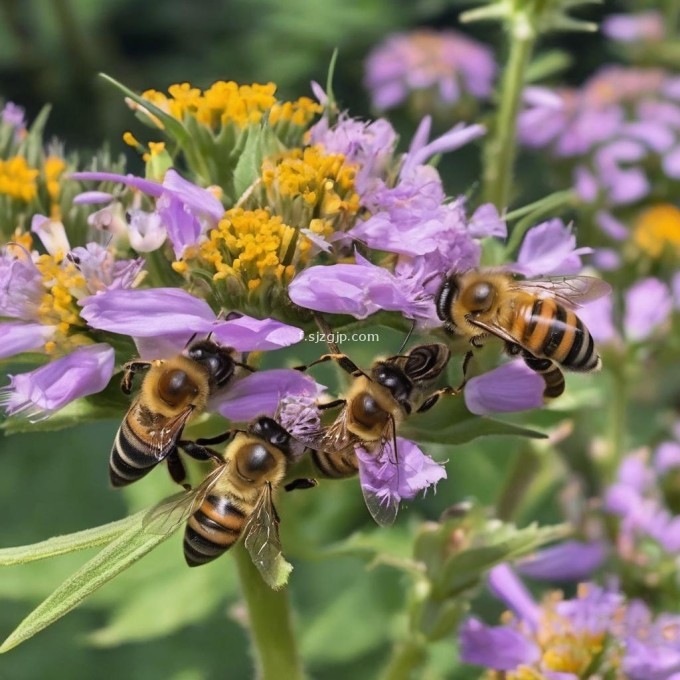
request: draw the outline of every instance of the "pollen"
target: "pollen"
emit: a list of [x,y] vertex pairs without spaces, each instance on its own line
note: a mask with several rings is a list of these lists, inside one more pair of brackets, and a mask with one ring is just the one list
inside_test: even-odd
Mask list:
[[[76,300],[87,293],[87,289],[85,279],[73,263],[63,258],[61,254],[55,255],[44,254],[39,256],[35,264],[41,274],[45,291],[38,312],[41,323],[57,326],[57,336],[45,346],[45,350],[49,353],[70,344],[70,336],[79,331],[85,325],[79,315],[79,308]],[[56,346],[49,345],[56,341]]]
[[301,127],[306,126],[313,117],[323,109],[310,98],[303,97],[293,102],[279,102],[275,96],[276,88],[275,83],[240,85],[233,81],[218,81],[203,91],[186,83],[171,85],[167,94],[153,90],[147,90],[142,95],[145,99],[176,119],[185,122],[189,119],[194,119],[202,125],[214,131],[218,131],[223,127],[232,125],[239,129],[260,123],[266,116],[271,126],[290,124]]
[[283,222],[282,218],[272,215],[267,209],[248,210],[233,208],[225,213],[224,217],[195,252],[187,251],[183,262],[174,262],[173,268],[182,274],[189,263],[192,266],[202,266],[210,271],[215,281],[236,277],[246,291],[255,291],[266,282],[287,282],[295,273],[297,230]]
[[0,160],[0,195],[7,195],[13,198],[27,203],[34,199],[37,195],[37,180],[40,173],[37,169],[30,167],[23,156],[15,156],[4,160]]
[[680,209],[674,205],[667,203],[663,203],[651,207],[641,212],[637,219],[633,234],[633,239],[638,248],[653,258],[658,258],[668,249],[676,256],[680,256]]
[[344,229],[346,223],[359,211],[359,197],[355,190],[356,167],[346,163],[343,154],[325,154],[321,146],[303,148],[295,148],[278,157],[264,160],[262,171],[262,179],[268,202],[277,214],[282,214],[288,223],[309,226],[314,219],[323,219],[336,230]]
[[14,231],[10,240],[11,243],[15,243],[23,247],[27,252],[31,252],[33,248],[33,238],[30,232],[26,232],[18,226]]

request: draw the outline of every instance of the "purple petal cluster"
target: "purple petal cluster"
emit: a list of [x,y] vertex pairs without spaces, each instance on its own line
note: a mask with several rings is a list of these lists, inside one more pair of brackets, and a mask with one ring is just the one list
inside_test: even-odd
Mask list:
[[422,91],[433,91],[442,103],[452,105],[465,96],[483,100],[490,96],[496,73],[496,68],[492,51],[482,44],[460,33],[450,30],[438,32],[431,30],[421,29],[410,33],[391,35],[369,55],[365,67],[365,84],[371,95],[374,107],[381,110],[392,108],[404,102],[411,94]]
[[[604,66],[579,88],[551,90],[533,87],[525,92],[525,108],[518,120],[519,138],[526,147],[546,149],[555,157],[569,159],[573,170],[574,187],[583,201],[596,206],[599,210],[596,221],[607,235],[615,239],[626,238],[627,230],[612,216],[612,211],[635,203],[649,196],[652,186],[664,177],[673,180],[680,178],[680,81],[678,77],[659,69]],[[658,29],[664,29],[656,12],[641,16],[611,16],[604,27],[623,40],[653,39]]]
[[536,604],[512,571],[504,565],[491,570],[490,581],[494,593],[511,608],[502,626],[490,626],[475,618],[468,619],[460,629],[461,658],[464,662],[522,677],[539,677],[554,680],[578,680],[585,677],[627,678],[631,680],[668,680],[675,673],[680,672],[680,617],[670,614],[653,615],[646,604],[638,600],[627,601],[615,586],[604,588],[591,583],[581,584],[575,597],[567,600],[559,593],[551,593],[540,604]]

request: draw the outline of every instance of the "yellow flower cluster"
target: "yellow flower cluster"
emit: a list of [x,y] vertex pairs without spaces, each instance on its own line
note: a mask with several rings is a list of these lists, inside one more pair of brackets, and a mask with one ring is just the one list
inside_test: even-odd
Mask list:
[[322,107],[309,98],[303,97],[293,102],[278,102],[275,96],[276,87],[273,83],[263,84],[239,85],[232,81],[218,81],[205,90],[193,87],[188,83],[174,84],[168,88],[168,95],[154,90],[147,90],[141,96],[178,120],[184,120],[189,117],[215,131],[230,123],[241,129],[260,122],[265,115],[269,115],[269,121],[273,125],[283,122],[290,122],[295,125],[306,126]]
[[43,172],[45,184],[50,201],[50,217],[53,219],[61,219],[61,211],[58,203],[61,189],[60,178],[66,168],[66,164],[63,158],[56,156],[49,156],[45,158],[43,165]]
[[74,327],[82,327],[86,325],[80,317],[77,302],[77,298],[87,294],[86,282],[81,273],[73,263],[63,259],[63,254],[54,255],[45,254],[39,256],[35,264],[42,276],[46,290],[39,308],[39,318],[42,323],[57,326],[56,341],[52,340],[46,343],[45,350],[49,353],[55,352],[58,345],[62,347],[66,344],[80,344],[80,338],[72,336]]
[[[197,260],[211,269],[215,282],[230,277],[238,277],[251,291],[258,288],[264,279],[286,282],[295,275],[295,243],[297,236],[297,230],[285,224],[280,217],[271,215],[267,209],[245,210],[238,207],[226,212],[216,229],[212,230],[208,238],[193,252],[185,253],[185,260]],[[187,268],[185,262],[175,263],[175,270],[182,272]]]
[[23,156],[15,156],[4,160],[0,160],[0,195],[7,195],[13,198],[27,203],[34,199],[37,194],[37,179],[40,171],[30,167]]
[[325,154],[321,146],[296,148],[274,159],[268,159],[263,163],[262,178],[269,205],[273,206],[276,213],[283,215],[288,222],[302,228],[310,228],[317,233],[327,235],[344,226],[344,222],[354,216],[359,211],[359,197],[354,188],[356,169],[354,165],[346,164],[342,154]]

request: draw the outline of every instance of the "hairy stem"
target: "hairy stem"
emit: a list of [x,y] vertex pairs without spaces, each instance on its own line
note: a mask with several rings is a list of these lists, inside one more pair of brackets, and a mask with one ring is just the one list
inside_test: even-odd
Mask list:
[[270,589],[263,580],[245,548],[240,543],[232,549],[237,566],[242,592],[248,609],[248,626],[259,680],[303,680],[305,676],[297,649],[297,642],[294,634],[288,590],[284,588],[277,591]]
[[512,520],[527,492],[540,470],[540,454],[526,443],[516,454],[510,471],[502,488],[496,506],[496,517],[506,522]]
[[526,73],[531,57],[535,41],[535,32],[529,21],[521,13],[513,22],[510,28],[510,51],[499,94],[499,106],[494,134],[489,138],[485,151],[484,188],[485,199],[495,204],[499,210],[504,210],[509,205],[513,169],[516,153],[516,123],[526,78]]
[[415,672],[423,663],[426,657],[426,649],[425,642],[418,637],[414,637],[401,641],[395,646],[387,666],[381,676],[381,680],[408,680],[413,677]]

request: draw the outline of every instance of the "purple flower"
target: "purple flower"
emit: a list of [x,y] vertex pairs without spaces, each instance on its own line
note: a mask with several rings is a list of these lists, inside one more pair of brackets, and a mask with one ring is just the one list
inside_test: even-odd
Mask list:
[[211,400],[208,409],[217,411],[226,418],[238,422],[246,422],[260,415],[277,416],[279,421],[292,435],[302,435],[305,431],[304,423],[309,415],[308,411],[300,421],[300,414],[295,415],[291,406],[283,400],[302,398],[309,407],[310,398],[314,403],[325,387],[299,371],[288,369],[275,369],[264,371],[259,371],[247,376],[231,385],[222,393]]
[[63,257],[71,248],[63,223],[57,220],[54,220],[42,215],[37,214],[33,216],[31,224],[31,231],[36,234],[49,254]]
[[591,577],[594,572],[602,565],[607,556],[608,549],[606,544],[602,541],[594,540],[586,542],[574,540],[566,540],[556,545],[540,550],[532,556],[517,563],[517,569],[523,575],[539,581],[580,581]]
[[109,203],[115,198],[111,193],[100,191],[86,191],[88,192],[83,192],[74,197],[73,202],[76,205],[84,205],[104,203]]
[[270,350],[297,343],[303,338],[303,330],[271,319],[259,320],[244,315],[226,320],[218,320],[215,314],[207,303],[183,290],[171,288],[157,288],[136,290],[112,289],[81,300],[82,308],[81,315],[92,328],[131,336],[138,340],[153,338],[152,342],[137,342],[142,357],[158,358],[179,352],[194,333],[211,334],[221,344],[242,351]]
[[123,288],[131,288],[134,284],[144,266],[144,259],[115,260],[113,252],[97,243],[92,242],[83,247],[74,248],[68,255],[68,259],[74,263],[85,279],[89,293],[97,293],[108,289]]
[[0,118],[4,124],[14,127],[18,131],[25,131],[25,110],[21,107],[10,101],[8,101],[4,106],[0,114]]
[[21,415],[33,421],[44,419],[76,399],[99,392],[105,388],[113,374],[115,361],[113,349],[108,344],[101,343],[82,347],[31,372],[10,376],[10,384],[2,389],[0,400],[9,416]]
[[33,262],[29,253],[19,246],[6,246],[0,254],[0,316],[8,317],[28,321],[39,321],[39,310],[45,291],[42,280],[42,275]]
[[500,215],[496,206],[491,203],[487,203],[478,207],[472,215],[469,221],[468,228],[468,232],[473,238],[477,239],[489,237],[498,237],[504,239],[507,235],[507,226],[504,220]]
[[140,253],[145,253],[154,251],[161,247],[167,238],[167,229],[163,222],[161,215],[157,212],[148,212],[137,209],[128,210],[129,222],[129,226],[128,233],[130,244],[134,250]]
[[608,38],[621,42],[636,42],[641,41],[656,42],[665,39],[666,32],[662,15],[656,11],[649,11],[632,14],[615,14],[607,16],[602,23],[602,31]]
[[635,600],[628,602],[613,586],[605,589],[592,584],[581,584],[575,598],[566,601],[559,593],[552,593],[539,605],[528,608],[528,616],[514,607],[519,592],[526,593],[511,570],[506,567],[500,567],[496,570],[494,592],[513,608],[513,615],[507,615],[503,626],[491,627],[476,619],[468,619],[461,628],[461,657],[463,661],[492,669],[555,680],[576,680],[583,677],[583,668],[588,670],[588,677],[603,677],[612,669],[623,668],[626,678],[633,680],[663,680],[680,669],[680,617],[663,613],[654,620],[645,603]]
[[0,359],[2,359],[13,356],[22,352],[42,350],[45,343],[51,339],[57,330],[56,326],[37,323],[13,322],[4,322],[0,324],[0,331],[2,334],[2,344],[0,347]]
[[455,31],[438,32],[422,29],[411,33],[396,34],[389,37],[370,54],[366,63],[365,85],[371,93],[375,107],[381,109],[391,108],[403,102],[412,91],[436,89],[442,102],[454,105],[466,92],[477,98],[487,98],[491,93],[496,68],[491,50],[481,44]]
[[624,327],[627,337],[634,341],[642,341],[647,339],[658,327],[666,322],[673,307],[673,301],[671,293],[667,286],[656,278],[650,277],[637,282],[625,294],[626,307],[624,321]]
[[581,320],[586,326],[596,342],[601,343],[610,343],[618,338],[618,334],[613,319],[613,301],[611,296],[606,296],[590,303],[579,310],[578,315]]
[[387,440],[377,445],[355,446],[355,450],[359,464],[360,481],[364,495],[373,499],[383,508],[392,508],[395,515],[401,500],[412,500],[418,493],[446,477],[446,472],[443,466],[431,459],[412,441],[397,436],[398,458],[395,454],[392,442]]
[[559,219],[553,219],[536,226],[529,230],[525,236],[520,249],[517,260],[517,265],[512,265],[512,269],[529,277],[542,275],[559,274],[576,274],[582,268],[581,255],[592,252],[592,248],[576,248],[576,239],[570,227],[566,225]]
[[[211,192],[184,179],[175,171],[170,169],[166,173],[162,184],[130,175],[119,175],[112,173],[88,172],[74,173],[71,178],[83,181],[117,182],[139,190],[157,199],[157,212],[171,242],[177,259],[181,257],[188,246],[198,243],[202,235],[217,224],[224,214],[224,208],[221,203]],[[140,238],[140,226],[137,222],[135,238],[145,247],[160,239],[160,226],[144,224],[143,234],[151,232],[154,238],[146,239]]]
[[311,310],[337,314],[349,314],[360,320],[380,310],[400,311],[406,318],[432,320],[437,319],[432,300],[424,296],[422,289],[418,289],[418,281],[408,281],[394,275],[386,269],[372,264],[356,253],[357,264],[342,264],[312,267],[303,271],[295,277],[289,286],[288,291],[291,300],[296,304]]
[[476,415],[489,415],[495,413],[515,412],[541,407],[544,403],[543,395],[545,384],[542,378],[521,360],[517,360],[504,364],[497,368],[469,380],[464,391],[465,402],[468,409]]

